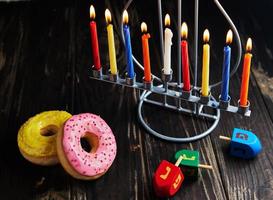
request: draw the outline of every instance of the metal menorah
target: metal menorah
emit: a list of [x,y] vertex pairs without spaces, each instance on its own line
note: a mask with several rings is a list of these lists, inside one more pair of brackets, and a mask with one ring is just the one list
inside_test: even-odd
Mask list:
[[[244,116],[250,116],[251,112],[249,109],[249,102],[247,106],[243,107],[238,104],[237,106],[230,105],[230,96],[228,101],[219,101],[211,94],[206,97],[200,95],[200,87],[197,86],[197,73],[198,55],[197,56],[198,41],[199,0],[195,0],[194,13],[195,14],[194,21],[194,77],[191,91],[182,91],[183,85],[181,81],[181,58],[180,33],[182,0],[178,0],[178,11],[177,16],[178,20],[177,33],[178,40],[177,55],[178,62],[177,71],[178,76],[177,78],[177,82],[172,82],[172,73],[169,75],[162,73],[161,79],[153,74],[153,82],[147,82],[144,79],[143,82],[137,82],[135,78],[123,78],[118,75],[108,74],[103,74],[101,70],[92,70],[91,78],[94,79],[141,90],[142,92],[139,97],[138,112],[138,118],[145,129],[151,134],[161,139],[173,142],[190,142],[198,140],[210,134],[215,129],[219,122],[220,118],[220,110],[221,110],[233,113],[238,113]],[[146,103],[176,111],[203,119],[208,119],[213,121],[212,125],[205,131],[201,133],[197,133],[193,136],[187,137],[171,137],[166,134],[160,133],[151,128],[143,118],[142,109],[144,103]],[[218,0],[213,0],[216,5],[230,25],[234,33],[236,43],[238,48],[238,52],[236,62],[230,76],[234,75],[238,68],[241,58],[242,53],[241,42],[237,29],[232,21]],[[160,47],[161,58],[163,58],[163,32],[161,0],[158,0],[158,14],[160,34]],[[152,100],[149,96],[154,93],[163,96],[162,101],[156,100]],[[221,85],[222,81],[210,85],[210,91],[217,86]],[[175,105],[168,102],[168,98],[175,98],[177,103]],[[135,64],[143,70],[142,65],[133,57]],[[206,111],[205,106],[215,110],[214,114]],[[124,11],[129,7],[133,0],[129,0],[125,6]],[[190,103],[194,106],[182,106],[182,102]],[[121,33],[124,41],[123,31],[121,29]],[[152,83],[156,82],[160,83],[158,85]]]

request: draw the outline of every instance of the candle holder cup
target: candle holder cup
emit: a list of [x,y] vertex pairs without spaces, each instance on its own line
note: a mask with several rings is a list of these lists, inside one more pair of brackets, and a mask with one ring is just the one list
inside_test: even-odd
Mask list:
[[153,86],[153,76],[151,80],[152,81],[146,81],[144,76],[142,80],[143,82],[143,88],[147,90],[151,90]]
[[187,100],[188,99],[192,96],[192,88],[188,91],[182,89],[184,88],[181,88],[181,96],[182,98]]
[[170,74],[166,74],[165,75],[164,70],[161,71],[161,76],[162,82],[166,83],[171,81],[172,80],[172,76],[173,72],[171,69]]
[[91,73],[92,77],[97,78],[101,78],[102,76],[102,67],[98,70],[93,67],[95,66],[92,66],[92,68]]
[[224,110],[228,108],[230,106],[230,102],[231,98],[232,97],[228,96],[228,100],[226,101],[225,101],[221,99],[221,94],[219,97],[219,107],[220,109],[224,109]]
[[135,73],[133,78],[128,77],[128,75],[126,72],[125,76],[125,80],[126,84],[130,86],[134,86],[136,82],[136,75]]
[[250,103],[251,102],[247,101],[247,105],[245,106],[244,106],[240,104],[240,100],[238,100],[238,113],[245,115],[250,112]]
[[203,97],[202,92],[200,89],[200,98],[199,102],[202,104],[208,104],[211,98],[211,93],[210,90],[208,96],[204,96]]
[[[172,79],[172,76],[173,72],[171,69],[170,74],[166,74],[165,75],[164,70],[162,70],[161,76],[163,84],[164,90],[165,88],[165,93],[168,93],[168,81],[169,83]],[[165,98],[165,105],[166,103],[166,96]]]
[[115,74],[111,74],[110,69],[109,71],[109,80],[113,82],[117,82],[119,78],[119,76],[118,72]]

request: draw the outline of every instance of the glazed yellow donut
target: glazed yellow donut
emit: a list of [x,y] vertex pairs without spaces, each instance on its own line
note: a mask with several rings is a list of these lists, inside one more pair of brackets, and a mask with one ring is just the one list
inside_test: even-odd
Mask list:
[[63,125],[72,115],[64,111],[46,111],[32,117],[26,122],[22,125],[18,133],[17,141],[19,149],[24,158],[25,158],[31,162],[40,165],[53,165],[58,163],[58,160],[56,146],[56,139],[57,133],[62,131]]

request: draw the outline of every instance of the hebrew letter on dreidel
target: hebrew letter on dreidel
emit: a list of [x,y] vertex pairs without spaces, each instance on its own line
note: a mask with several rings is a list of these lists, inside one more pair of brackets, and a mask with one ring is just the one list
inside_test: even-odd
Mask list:
[[193,161],[197,158],[195,156],[187,157],[187,155],[185,154],[183,154],[183,160],[189,160]]
[[239,138],[243,140],[248,140],[248,135],[244,133],[236,133],[236,138]]
[[166,169],[166,173],[165,174],[161,174],[160,177],[161,178],[164,180],[166,180],[168,176],[171,171],[171,169],[168,165],[165,169]]
[[173,184],[174,189],[176,189],[180,183],[182,178],[180,174],[179,174],[174,183]]

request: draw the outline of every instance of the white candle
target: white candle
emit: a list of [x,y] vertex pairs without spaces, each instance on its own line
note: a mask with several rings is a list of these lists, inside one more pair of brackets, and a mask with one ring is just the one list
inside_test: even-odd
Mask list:
[[[166,27],[164,33],[164,65],[163,70],[164,74],[170,74],[171,72],[171,52],[172,40],[173,34],[170,28]],[[165,20],[165,26],[170,26],[170,16],[167,14],[166,13]]]

